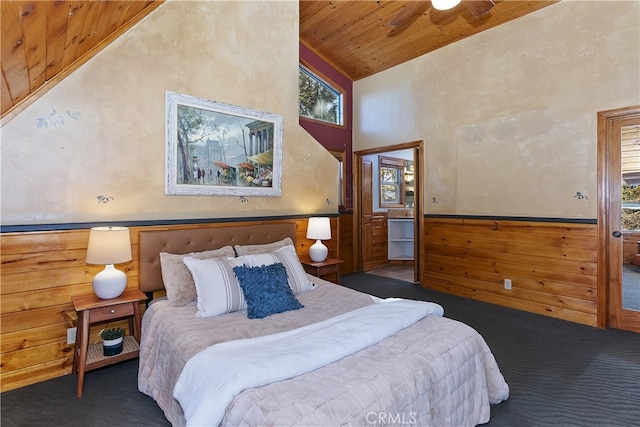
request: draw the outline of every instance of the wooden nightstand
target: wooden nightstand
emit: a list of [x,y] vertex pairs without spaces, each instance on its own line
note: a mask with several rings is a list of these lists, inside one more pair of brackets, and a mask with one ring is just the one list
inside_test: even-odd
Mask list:
[[[126,289],[122,295],[116,298],[103,300],[99,298],[94,294],[90,294],[72,297],[73,306],[78,313],[77,337],[75,346],[72,372],[78,374],[77,397],[82,397],[85,372],[87,371],[138,357],[141,328],[141,317],[139,303],[147,299],[144,293],[137,289]],[[91,324],[109,321],[128,318],[129,330],[133,332],[133,336],[125,336],[122,354],[107,357],[103,356],[102,343],[93,344],[89,345],[89,333]]]
[[306,272],[321,278],[323,278],[328,275],[335,274],[336,278],[336,283],[340,284],[339,264],[343,263],[343,260],[337,259],[328,258],[324,261],[320,262],[316,262],[309,259],[300,260]]

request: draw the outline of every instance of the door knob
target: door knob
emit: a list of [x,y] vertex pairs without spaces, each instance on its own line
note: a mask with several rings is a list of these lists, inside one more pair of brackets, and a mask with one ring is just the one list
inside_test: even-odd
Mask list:
[[622,236],[622,233],[619,231],[614,231],[612,234],[613,237],[618,238]]

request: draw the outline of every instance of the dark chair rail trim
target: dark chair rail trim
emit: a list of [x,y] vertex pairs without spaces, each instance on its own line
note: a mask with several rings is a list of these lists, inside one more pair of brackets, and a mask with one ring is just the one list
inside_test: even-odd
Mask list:
[[[305,218],[316,215],[332,217],[338,217],[340,213],[326,214],[313,214],[278,216],[246,217],[220,218],[206,218],[153,220],[123,221],[45,224],[4,225],[0,226],[0,233],[43,231],[56,231],[86,229],[98,226],[124,226],[128,227],[141,226],[171,225],[236,222],[246,222],[270,220],[283,220],[290,219]],[[425,214],[423,218],[472,219],[510,221],[543,222],[566,223],[597,224],[597,219],[561,218],[533,217],[495,216],[471,215],[429,214]]]
[[533,217],[502,216],[465,215],[432,214],[425,214],[423,218],[435,218],[458,219],[470,219],[485,220],[508,221],[539,222],[568,223],[591,224],[597,224],[597,219],[564,218]]
[[4,225],[0,226],[0,233],[21,232],[46,231],[56,231],[86,229],[99,226],[113,226],[136,227],[166,225],[201,224],[214,223],[247,222],[271,220],[281,220],[305,218],[312,216],[339,217],[338,213],[329,214],[323,213],[321,214],[314,214],[275,216],[251,217],[217,218],[207,218],[152,220],[124,221],[95,222],[73,223],[47,224]]

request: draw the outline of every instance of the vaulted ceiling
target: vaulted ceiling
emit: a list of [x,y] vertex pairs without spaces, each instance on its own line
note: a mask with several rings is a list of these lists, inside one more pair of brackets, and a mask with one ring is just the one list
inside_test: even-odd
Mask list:
[[[469,3],[490,3],[485,0],[463,0],[462,4],[446,11],[436,11],[429,1],[325,1],[310,1],[300,0],[300,40],[351,79],[355,80],[365,77],[557,2],[557,0],[545,1],[494,1],[495,5],[484,15],[477,17],[471,13]],[[0,4],[1,46],[1,80],[0,84],[1,114],[4,123],[122,34],[159,6],[164,0],[96,0],[14,1],[1,0]]]
[[358,80],[417,57],[557,2],[553,1],[508,1],[494,0],[495,5],[480,16],[473,16],[472,6],[490,2],[479,0],[464,0],[452,9],[443,11],[434,9],[430,1],[310,1],[300,0],[300,40],[353,80]]

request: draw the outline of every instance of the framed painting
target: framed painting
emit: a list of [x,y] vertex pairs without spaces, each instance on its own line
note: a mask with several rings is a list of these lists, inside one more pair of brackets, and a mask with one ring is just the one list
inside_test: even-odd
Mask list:
[[283,118],[279,115],[167,91],[166,96],[166,172],[165,191],[166,195],[281,196],[281,188]]

